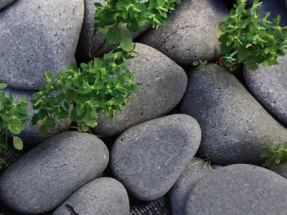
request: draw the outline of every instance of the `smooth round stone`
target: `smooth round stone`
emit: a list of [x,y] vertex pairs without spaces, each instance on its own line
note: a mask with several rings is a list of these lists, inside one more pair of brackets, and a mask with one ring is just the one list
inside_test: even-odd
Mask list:
[[33,99],[33,94],[37,92],[38,91],[28,91],[18,90],[10,88],[6,88],[4,89],[0,89],[0,92],[5,92],[5,95],[8,96],[11,94],[13,95],[14,101],[16,104],[19,102],[23,95],[26,95],[27,111],[27,113],[29,118],[30,119],[25,122],[23,131],[19,134],[15,136],[17,136],[21,138],[25,144],[38,144],[51,137],[64,131],[68,130],[71,124],[71,122],[70,118],[63,119],[57,120],[55,122],[55,128],[51,129],[48,130],[48,134],[47,137],[41,137],[40,132],[40,127],[37,125],[33,126],[31,123],[31,120],[34,114],[35,114],[39,111],[33,110],[33,105],[29,102]]
[[182,172],[180,176],[170,191],[169,194],[171,204],[172,212],[173,215],[185,215],[185,208],[187,199],[190,192],[198,181],[202,179],[206,175],[214,172],[214,170],[209,168],[208,166],[204,167],[204,166],[206,162],[203,160],[199,158],[194,157],[186,169]]
[[55,77],[58,72],[69,67],[74,61],[74,56],[83,21],[84,11],[84,0],[44,0],[21,0],[16,2],[6,9],[0,12],[0,66],[0,82],[4,82],[13,88],[28,90],[37,90],[45,84],[45,79],[41,76],[46,72],[50,71]]
[[71,196],[58,208],[56,210],[52,215],[69,215],[74,214],[93,215],[97,214],[98,215],[129,215],[130,210],[129,205],[129,200],[127,192],[122,184],[116,180],[112,178],[100,178],[92,181],[85,185],[77,191]]
[[243,164],[237,164],[228,166],[216,171],[212,174],[207,175],[198,182],[192,190],[187,200],[186,215],[204,215],[212,213],[212,215],[219,215],[228,214],[237,215],[266,214],[287,215],[287,201],[286,197],[287,187],[287,180],[271,171],[261,167]]
[[132,101],[128,101],[126,106],[123,108],[123,113],[116,113],[114,120],[109,120],[108,117],[101,112],[98,118],[98,125],[93,129],[91,129],[93,132],[102,136],[110,136],[122,133],[129,128],[140,123],[160,117],[172,110],[180,101],[184,94],[187,84],[187,77],[185,71],[173,61],[155,49],[140,43],[136,43],[136,51],[139,54],[127,62],[127,69],[135,73],[134,81],[142,83],[142,85],[138,87],[137,93],[132,93],[133,99]]
[[27,214],[40,214],[54,209],[64,201],[73,193],[85,184],[96,178],[103,172],[107,165],[109,160],[109,155],[108,150],[103,142],[95,136],[87,133],[77,132],[64,132],[47,140],[26,154],[4,172],[0,179],[0,200],[10,208],[17,212]]
[[286,86],[287,78],[287,55],[284,56],[278,58],[279,65],[274,65],[270,67],[264,67],[260,65],[258,70],[255,71],[249,70],[245,65],[244,70],[244,75],[245,81],[249,89],[252,93],[265,108],[276,117],[281,121],[287,125],[287,84]]
[[138,199],[145,201],[153,201],[165,195],[177,180],[181,173],[187,166],[195,154],[199,146],[201,138],[201,130],[196,120],[189,116],[181,114],[175,114],[156,119],[140,124],[129,129],[121,135],[118,138],[113,146],[111,154],[111,169],[117,179],[124,184],[129,193]]
[[228,16],[229,12],[225,4],[220,0],[193,0],[191,1],[181,1],[181,5],[176,5],[175,9],[169,16],[169,20],[167,24],[157,29],[150,29],[141,36],[139,41],[155,48],[178,63],[184,65],[192,65],[193,61],[201,59],[202,60],[213,60],[219,58],[220,54],[219,43],[218,39],[216,35],[218,31],[218,26],[220,22],[224,22]]
[[0,5],[0,10],[11,4],[15,2],[17,0],[1,0]]
[[226,69],[214,64],[207,64],[204,72],[197,69],[193,69],[188,73],[189,81],[188,86],[180,107],[180,112],[194,117],[198,122],[202,130],[202,140],[198,154],[209,154],[213,159],[214,163],[224,165],[239,163],[245,163],[262,165],[264,159],[259,155],[270,146],[283,145],[287,138],[287,130],[281,125],[259,104],[236,78]]
[[283,177],[287,179],[287,165],[284,163],[282,163],[278,165],[278,167],[273,170],[275,172]]

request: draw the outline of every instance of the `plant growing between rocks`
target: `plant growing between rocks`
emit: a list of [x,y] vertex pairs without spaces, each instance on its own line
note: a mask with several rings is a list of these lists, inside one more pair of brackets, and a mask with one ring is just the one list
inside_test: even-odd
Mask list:
[[269,149],[265,151],[261,154],[261,157],[267,158],[264,163],[263,166],[268,168],[273,169],[277,168],[277,166],[281,163],[285,163],[286,166],[287,162],[287,141],[286,143],[285,141],[284,146],[275,146],[269,147]]

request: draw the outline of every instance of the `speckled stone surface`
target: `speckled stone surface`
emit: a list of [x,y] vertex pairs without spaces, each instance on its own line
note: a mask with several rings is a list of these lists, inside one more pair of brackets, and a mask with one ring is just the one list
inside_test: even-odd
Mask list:
[[0,91],[5,92],[6,97],[7,96],[12,93],[14,100],[14,102],[17,103],[19,102],[23,95],[26,95],[27,111],[27,115],[28,113],[29,120],[25,122],[24,126],[24,130],[18,135],[23,141],[26,144],[38,144],[51,137],[61,132],[65,131],[70,127],[71,123],[71,122],[70,118],[63,119],[59,120],[56,120],[55,127],[56,128],[50,129],[49,128],[48,133],[47,137],[41,137],[40,132],[40,128],[38,125],[34,126],[32,126],[31,122],[32,116],[38,112],[38,111],[33,110],[33,105],[29,102],[33,99],[33,94],[37,92],[38,91],[28,91],[18,90],[10,88],[6,88],[4,89],[0,89]]
[[129,200],[127,192],[122,184],[116,180],[112,178],[100,178],[92,181],[85,185],[77,191],[71,196],[58,208],[56,210],[52,215],[69,215],[73,214],[94,215],[129,215],[130,210],[129,205]]
[[287,179],[287,165],[284,163],[282,163],[278,165],[278,167],[273,170],[275,172],[283,177]]
[[170,191],[169,194],[172,210],[172,214],[175,215],[185,215],[185,210],[186,202],[190,192],[198,181],[200,180],[206,175],[214,172],[214,171],[211,167],[211,169],[208,167],[204,167],[205,163],[205,161],[199,158],[194,157],[187,167],[188,169],[184,170]]
[[201,138],[201,133],[199,125],[192,117],[181,114],[175,114],[156,119],[140,124],[129,129],[121,135],[117,139],[113,146],[111,154],[111,168],[114,175],[126,188],[130,194],[140,200],[147,201],[155,200],[165,195],[177,180],[181,173],[187,166],[195,154],[199,146]]
[[211,174],[207,175],[199,181],[191,192],[187,202],[186,215],[205,215],[209,214],[216,215],[230,214],[235,215],[264,215],[266,214],[287,215],[287,199],[286,195],[287,189],[287,180],[271,171],[261,167],[243,164],[237,164],[228,166]]
[[[101,57],[105,54],[111,51],[115,46],[116,45],[110,45],[106,44],[102,46],[105,40],[106,36],[104,33],[99,32],[98,31],[94,37],[93,38],[94,28],[94,14],[97,9],[94,5],[97,2],[103,4],[101,5],[106,5],[106,2],[103,0],[85,0],[85,14],[82,31],[80,37],[76,55],[78,59],[85,61],[91,60],[94,57]],[[132,38],[134,39],[144,32],[144,31],[148,29],[148,25],[141,27],[139,31],[135,32],[129,32]],[[121,27],[122,31],[126,28]],[[89,56],[89,52],[90,54],[92,56]],[[124,31],[128,32],[127,30]]]
[[74,56],[83,21],[84,11],[84,4],[83,0],[44,0],[20,0],[0,12],[0,66],[0,82],[4,82],[13,88],[29,90],[37,90],[46,82],[42,75],[50,70],[54,76],[62,70],[68,68],[71,63],[74,62]]
[[218,38],[216,36],[218,29],[218,24],[225,21],[229,13],[228,9],[221,0],[193,0],[191,1],[182,1],[180,5],[176,5],[175,10],[169,16],[169,22],[164,26],[157,29],[151,29],[144,33],[140,38],[140,42],[151,46],[157,49],[178,63],[186,65],[192,65],[192,62],[196,60],[212,60],[218,58],[220,54]]
[[88,182],[96,178],[107,166],[109,159],[109,154],[105,145],[100,139],[93,135],[87,133],[77,132],[64,132],[47,140],[29,152],[21,158],[14,164],[6,170],[0,178],[0,200],[14,211],[27,214],[40,214],[51,210],[57,207],[75,191]]
[[199,122],[202,130],[202,140],[198,154],[209,154],[213,159],[216,164],[226,165],[236,163],[245,163],[262,165],[264,160],[259,155],[270,146],[282,145],[287,138],[287,130],[276,121],[258,102],[228,70],[214,64],[207,64],[205,73],[196,69],[191,70],[188,75],[189,79],[187,90],[183,98],[180,110],[181,113],[189,114]]
[[271,67],[264,67],[260,64],[258,70],[254,71],[247,69],[245,65],[244,69],[244,75],[245,81],[249,89],[252,93],[260,102],[264,107],[268,110],[277,118],[284,123],[287,124],[287,73],[286,74],[287,68],[287,55],[277,58],[279,65],[275,65]]
[[15,2],[17,0],[1,0],[0,3],[0,10],[11,4]]
[[135,125],[162,116],[172,110],[180,101],[186,89],[187,83],[187,77],[185,71],[173,61],[158,51],[151,47],[136,42],[136,52],[138,52],[134,59],[129,60],[126,67],[131,71],[135,73],[134,81],[143,83],[138,88],[137,93],[133,93],[134,98],[132,101],[128,101],[127,105],[123,109],[123,113],[117,113],[113,120],[109,120],[107,116],[102,113],[99,114],[98,125],[92,131],[102,136],[110,136],[118,134]]

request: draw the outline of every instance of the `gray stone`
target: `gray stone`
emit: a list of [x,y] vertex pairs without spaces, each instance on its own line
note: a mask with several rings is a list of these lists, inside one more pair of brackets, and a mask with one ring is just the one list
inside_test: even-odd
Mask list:
[[[77,191],[70,197],[58,208],[56,210],[52,215],[69,215],[73,214],[94,215],[129,215],[129,200],[128,195],[124,187],[121,183],[116,180],[112,178],[101,178],[94,180],[85,185]],[[75,213],[70,213],[73,211]]]
[[224,22],[229,14],[228,10],[224,3],[220,0],[193,0],[191,1],[182,1],[180,5],[176,5],[175,10],[169,16],[169,22],[164,26],[157,29],[150,29],[142,35],[139,41],[145,44],[152,46],[180,64],[191,65],[193,61],[201,59],[202,60],[213,60],[219,58],[220,54],[219,43],[218,39],[216,35],[218,31],[218,26],[220,22]]
[[214,172],[214,170],[209,168],[208,166],[204,167],[205,163],[205,161],[199,158],[194,157],[190,163],[187,168],[180,176],[170,191],[169,194],[171,204],[172,212],[173,215],[185,215],[185,210],[186,202],[190,192],[198,181],[202,179],[205,175]]
[[286,86],[287,78],[287,54],[283,57],[279,57],[278,60],[279,65],[275,65],[270,67],[263,67],[263,64],[259,65],[259,69],[255,71],[250,70],[244,67],[244,75],[245,81],[249,89],[252,93],[267,110],[268,110],[276,117],[284,123],[287,124],[287,84]]
[[17,1],[5,10],[1,11],[0,16],[0,66],[0,82],[4,82],[13,88],[28,90],[37,90],[46,82],[42,76],[45,72],[51,71],[55,78],[57,73],[64,69],[68,68],[71,63],[74,62],[74,56],[83,21],[84,9],[84,4],[83,0],[47,0],[44,2],[41,0],[22,0]]
[[113,146],[111,154],[111,169],[117,179],[124,184],[129,193],[138,199],[145,201],[153,201],[165,195],[177,180],[181,173],[187,166],[195,154],[199,146],[201,138],[201,132],[198,123],[191,117],[181,114],[175,114],[156,119],[140,124],[129,129],[121,135],[118,138]]
[[15,2],[17,0],[1,0],[0,3],[0,10],[11,4]]
[[51,138],[41,144],[26,154],[4,172],[0,179],[0,200],[9,207],[15,211],[26,214],[40,214],[51,210],[55,208],[68,198],[71,194],[87,183],[99,176],[107,166],[109,158],[109,154],[105,145],[100,139],[93,135],[87,133],[77,132],[65,132]]
[[18,90],[10,88],[5,88],[7,89],[0,89],[0,91],[5,92],[6,97],[10,95],[8,94],[12,94],[14,99],[14,102],[17,103],[19,102],[23,95],[26,95],[27,111],[27,115],[28,113],[29,120],[25,122],[24,126],[24,130],[18,135],[23,141],[26,144],[38,144],[51,137],[61,132],[68,130],[71,124],[71,122],[70,118],[69,118],[57,120],[56,119],[55,128],[51,129],[48,130],[48,134],[47,137],[41,137],[40,132],[40,128],[38,125],[34,126],[31,124],[31,120],[34,114],[35,114],[39,111],[33,110],[33,105],[29,102],[33,99],[33,94],[37,92],[35,91],[26,91]]
[[283,177],[287,179],[287,165],[284,163],[280,164],[279,163],[278,167],[273,170],[275,172]]
[[127,67],[130,71],[135,72],[135,78],[132,80],[143,83],[139,87],[137,93],[133,93],[134,99],[128,102],[124,108],[122,113],[117,113],[113,120],[109,120],[108,117],[101,112],[99,115],[97,127],[91,130],[96,133],[103,136],[110,136],[118,134],[135,125],[162,116],[172,110],[180,101],[186,89],[187,83],[187,77],[184,70],[174,62],[158,51],[151,47],[138,43],[136,45],[136,52],[138,52],[134,59],[128,60]]
[[209,64],[205,66],[207,72],[203,72],[196,69],[190,71],[188,75],[189,81],[186,93],[183,98],[182,103],[180,108],[180,112],[190,115],[198,121],[202,130],[202,139],[199,151],[199,154],[208,154],[216,164],[226,165],[236,163],[245,163],[262,165],[264,159],[259,155],[270,146],[282,145],[287,139],[287,130],[275,120],[251,95],[235,77],[226,69],[214,64]]
[[[76,53],[78,58],[83,60],[84,61],[90,60],[95,57],[101,57],[105,54],[112,50],[116,45],[109,45],[105,43],[106,34],[102,33],[98,31],[93,38],[94,30],[94,14],[97,9],[94,5],[96,2],[101,4],[105,6],[106,5],[106,1],[102,0],[85,0],[85,14],[84,19],[83,26],[77,49],[77,53]],[[147,25],[141,27],[139,31],[135,32],[130,32],[125,29],[126,28],[121,27],[121,29],[130,34],[133,39],[137,37],[146,30],[149,29]]]
[[285,197],[287,190],[287,180],[271,171],[261,167],[243,164],[237,164],[235,165],[231,165],[207,175],[200,180],[195,186],[188,197],[186,209],[186,215],[204,215],[208,214],[217,215],[221,215],[225,214],[232,215],[261,215],[266,214],[287,215],[287,201]]

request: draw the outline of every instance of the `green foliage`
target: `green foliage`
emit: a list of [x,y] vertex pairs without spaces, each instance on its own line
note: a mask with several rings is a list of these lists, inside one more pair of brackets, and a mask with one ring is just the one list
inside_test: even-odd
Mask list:
[[269,149],[265,151],[261,154],[261,157],[268,158],[264,161],[266,162],[262,165],[264,166],[271,169],[275,169],[280,163],[284,163],[287,164],[287,141],[286,143],[285,141],[284,146],[275,146],[269,147]]
[[132,81],[135,75],[126,68],[126,63],[125,59],[130,59],[132,56],[118,48],[115,54],[111,55],[105,54],[103,61],[95,59],[87,64],[82,63],[79,69],[76,64],[72,64],[69,68],[62,71],[56,76],[56,84],[52,84],[52,74],[47,72],[44,76],[46,82],[45,86],[41,87],[40,91],[34,94],[35,99],[31,100],[34,109],[39,111],[32,117],[32,124],[35,125],[38,123],[40,130],[42,136],[46,136],[49,129],[55,127],[55,119],[62,119],[70,117],[72,121],[77,122],[79,131],[88,131],[90,127],[95,127],[97,124],[98,112],[103,111],[112,120],[117,112],[121,112],[123,107],[128,100],[132,100],[131,92],[136,92],[137,88],[140,84]]
[[205,70],[205,66],[208,62],[205,60],[206,61],[199,60],[197,61],[193,61],[193,65],[197,67],[200,71],[207,71]]
[[[7,97],[6,97],[4,92],[0,92],[0,154],[4,152],[7,148],[8,144],[8,131],[15,135],[19,134],[24,128],[24,123],[29,119],[27,113],[27,108],[26,97],[24,94],[18,104],[15,104],[14,101],[12,94],[11,94]],[[24,147],[23,146],[22,140],[18,137],[14,136],[13,141],[13,145],[14,145],[16,149],[20,150]],[[4,158],[0,158],[0,170],[5,162]],[[1,83],[0,86],[2,89],[6,87],[8,85]]]
[[232,70],[236,69],[240,63],[246,63],[247,69],[254,70],[258,69],[258,64],[262,63],[264,67],[269,67],[273,65],[278,64],[277,59],[278,56],[284,56],[284,48],[286,49],[287,26],[280,28],[279,23],[281,18],[279,14],[272,22],[266,20],[269,15],[270,17],[270,12],[266,13],[262,21],[258,21],[259,12],[258,8],[261,6],[262,2],[259,3],[259,0],[255,0],[251,8],[245,11],[245,4],[246,0],[238,0],[231,11],[229,16],[226,21],[219,24],[220,35],[219,37],[221,53],[230,57],[230,53],[232,53],[235,60],[228,58],[225,62],[227,67],[228,67]]

